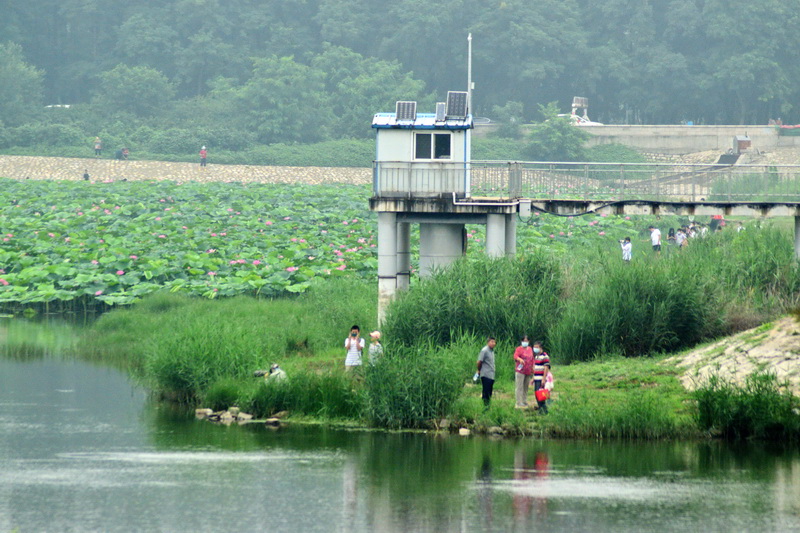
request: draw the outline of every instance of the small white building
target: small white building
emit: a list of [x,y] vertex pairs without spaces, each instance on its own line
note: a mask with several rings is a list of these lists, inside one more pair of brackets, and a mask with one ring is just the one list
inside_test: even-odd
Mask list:
[[472,117],[467,112],[467,92],[448,92],[448,103],[438,103],[436,113],[416,113],[417,102],[396,102],[396,113],[378,113],[374,115],[372,125],[376,132],[376,157],[374,169],[374,191],[377,196],[429,196],[455,192],[461,195],[469,194],[469,162],[471,158],[471,131],[473,127]]
[[417,114],[415,102],[397,102],[395,113],[376,113],[371,124],[376,131],[376,159],[374,163],[372,209],[378,213],[378,250],[379,320],[383,319],[386,308],[398,290],[408,289],[411,271],[410,224],[418,224],[420,236],[419,255],[419,275],[426,276],[460,258],[466,251],[465,224],[487,224],[486,251],[491,256],[513,255],[515,251],[517,201],[470,201],[470,176],[472,116],[468,112],[468,94],[464,92],[448,92],[448,102],[437,104],[436,114]]

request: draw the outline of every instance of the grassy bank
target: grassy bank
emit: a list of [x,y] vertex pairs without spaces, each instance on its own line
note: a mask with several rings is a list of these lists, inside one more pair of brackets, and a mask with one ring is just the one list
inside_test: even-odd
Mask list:
[[[664,355],[764,322],[796,307],[800,277],[787,231],[753,226],[740,233],[729,231],[694,240],[687,250],[665,248],[661,255],[638,253],[630,265],[620,261],[618,246],[608,238],[541,245],[510,259],[492,259],[476,253],[427,279],[414,281],[411,290],[394,300],[383,326],[385,355],[376,366],[365,366],[352,375],[344,373],[342,342],[352,324],[360,324],[364,335],[376,326],[376,285],[356,278],[339,278],[311,285],[307,293],[289,297],[259,300],[244,296],[213,301],[166,293],[151,295],[138,305],[104,315],[94,326],[84,349],[99,357],[122,357],[145,384],[165,397],[217,409],[234,404],[260,417],[287,410],[296,416],[392,428],[428,428],[447,423],[483,429],[498,426],[511,433],[579,437],[665,438],[709,433],[735,437],[769,437],[778,433],[794,438],[794,403],[771,423],[782,429],[765,431],[746,429],[751,418],[768,416],[767,410],[734,410],[732,430],[721,414],[731,410],[700,403],[709,398],[738,398],[737,387],[695,397],[681,388],[676,370],[663,361]],[[549,417],[513,409],[513,367],[510,354],[522,333],[544,340],[559,383]],[[478,387],[470,381],[477,354],[489,334],[498,338],[496,395],[490,410],[484,411]],[[252,373],[278,362],[291,377],[286,382],[266,384]],[[631,232],[625,224],[608,225],[607,232]]]

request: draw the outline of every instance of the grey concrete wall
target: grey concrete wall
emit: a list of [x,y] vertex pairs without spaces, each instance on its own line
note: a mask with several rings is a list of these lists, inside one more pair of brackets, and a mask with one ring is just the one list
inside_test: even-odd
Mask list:
[[[750,137],[753,150],[767,150],[786,147],[800,147],[800,137],[779,136],[776,127],[761,125],[730,125],[716,126],[696,125],[692,126],[676,125],[605,125],[603,126],[581,126],[581,128],[591,134],[592,138],[588,142],[589,146],[614,143],[622,144],[646,152],[678,155],[711,150],[726,151],[733,146],[733,138],[737,135],[746,135]],[[492,131],[492,126],[476,127],[475,136],[482,136]]]

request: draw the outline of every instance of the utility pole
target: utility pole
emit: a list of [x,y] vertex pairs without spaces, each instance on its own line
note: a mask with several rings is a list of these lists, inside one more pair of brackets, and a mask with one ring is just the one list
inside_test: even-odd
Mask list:
[[472,75],[472,36],[471,31],[468,35],[468,68],[467,73],[468,77],[467,84],[467,113],[472,115],[472,92],[473,88]]

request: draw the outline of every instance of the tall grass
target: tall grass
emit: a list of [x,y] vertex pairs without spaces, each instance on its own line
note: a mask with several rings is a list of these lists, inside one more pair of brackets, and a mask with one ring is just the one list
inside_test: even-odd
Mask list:
[[242,379],[251,378],[254,370],[268,367],[272,362],[290,363],[293,358],[311,356],[341,347],[342,340],[353,323],[360,323],[365,330],[375,325],[376,288],[357,281],[338,280],[314,287],[309,293],[293,298],[269,300],[240,297],[211,301],[173,294],[159,293],[146,298],[137,306],[104,315],[89,331],[80,350],[102,358],[110,354],[127,359],[151,387],[177,399],[188,400],[200,397],[209,386],[223,378]]
[[697,422],[701,428],[724,437],[734,439],[750,438],[776,440],[800,441],[800,400],[778,381],[775,375],[767,372],[756,372],[746,378],[745,382],[739,385],[715,375],[710,377],[707,383],[697,389],[695,395],[697,402]]
[[546,420],[547,428],[550,434],[561,437],[579,437],[657,439],[675,436],[678,432],[680,425],[673,415],[662,395],[653,391],[645,391],[626,397],[626,401],[603,401],[588,394],[578,394],[558,401],[557,406],[551,410]]
[[555,315],[561,286],[560,271],[556,262],[543,251],[516,259],[499,259],[483,258],[457,261],[446,270],[435,273],[431,278],[422,280],[408,292],[402,295],[390,306],[383,329],[392,341],[410,347],[421,341],[446,344],[465,334],[475,334],[481,337],[492,335],[500,339],[515,339],[524,334],[539,338],[545,337]]
[[430,420],[447,416],[462,390],[466,377],[463,371],[463,365],[446,349],[440,349],[431,343],[417,348],[397,349],[383,356],[376,365],[367,367],[365,372],[366,412],[369,419],[376,426],[392,428],[411,427],[425,427]]
[[552,348],[562,362],[588,360],[598,354],[617,354],[627,356],[637,356],[670,351],[693,345],[720,332],[722,322],[719,290],[702,271],[697,271],[677,257],[623,264],[606,256],[603,260],[602,275],[585,279],[579,293],[565,303],[562,315],[552,330]]

